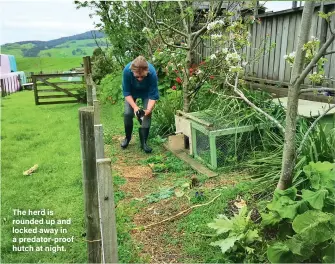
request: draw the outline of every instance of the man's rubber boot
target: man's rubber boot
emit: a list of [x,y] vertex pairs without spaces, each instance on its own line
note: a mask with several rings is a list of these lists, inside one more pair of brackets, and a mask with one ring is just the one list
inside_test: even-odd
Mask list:
[[125,132],[126,136],[124,140],[121,143],[121,147],[124,149],[128,147],[126,146],[128,146],[131,139],[133,129],[133,125],[125,125]]
[[141,149],[143,149],[145,153],[150,153],[152,152],[152,148],[150,147],[146,144],[148,138],[149,132],[149,128],[139,128],[139,136],[141,145]]

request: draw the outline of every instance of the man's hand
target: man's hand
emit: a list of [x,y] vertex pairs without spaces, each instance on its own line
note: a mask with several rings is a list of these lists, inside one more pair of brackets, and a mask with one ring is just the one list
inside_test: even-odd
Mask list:
[[151,111],[149,110],[144,110],[145,114],[145,116],[147,116],[151,114]]
[[133,109],[136,116],[136,112],[141,109],[137,106],[136,105]]

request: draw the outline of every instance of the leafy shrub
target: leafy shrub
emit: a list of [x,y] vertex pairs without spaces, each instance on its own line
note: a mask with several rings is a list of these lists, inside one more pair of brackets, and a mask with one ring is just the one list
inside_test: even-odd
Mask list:
[[107,76],[102,79],[101,83],[99,87],[100,88],[99,95],[101,102],[105,103],[109,101],[113,104],[117,103],[121,98],[122,100],[122,75],[121,71],[106,75]]
[[156,106],[154,111],[152,129],[151,135],[154,136],[156,135],[163,136],[169,135],[175,131],[175,120],[174,116],[177,110],[182,109],[182,95],[180,91],[175,91],[171,89],[167,91],[167,96],[161,97],[159,101],[157,101]]
[[308,183],[305,188],[299,191],[294,187],[284,190],[276,190],[273,199],[267,206],[269,212],[262,214],[262,224],[266,226],[274,226],[286,222],[292,231],[293,235],[280,241],[277,241],[270,246],[267,251],[267,255],[270,262],[275,263],[300,262],[330,262],[334,263],[334,255],[331,249],[334,248],[335,218],[334,212],[335,206],[335,164],[327,162],[322,162],[310,163],[302,169],[308,179]]
[[97,84],[100,84],[101,80],[107,75],[111,73],[116,72],[119,70],[119,65],[117,64],[108,50],[104,51],[100,48],[96,48],[93,52],[92,58],[91,60],[93,64],[92,71],[92,77],[93,81]]
[[220,246],[222,253],[226,255],[231,261],[238,262],[258,262],[260,253],[259,250],[262,240],[259,234],[258,226],[254,224],[251,218],[252,210],[248,212],[247,206],[243,206],[239,211],[239,213],[230,218],[224,215],[219,215],[218,219],[214,219],[214,222],[208,224],[209,227],[215,229],[218,237],[219,236],[223,238],[214,242],[210,243],[210,245],[215,246]]

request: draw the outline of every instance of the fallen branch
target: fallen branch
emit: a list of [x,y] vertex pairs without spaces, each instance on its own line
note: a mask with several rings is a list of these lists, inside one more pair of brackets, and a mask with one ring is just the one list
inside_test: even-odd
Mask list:
[[147,225],[148,226],[134,228],[133,230],[144,230],[150,227],[158,225],[162,223],[170,221],[176,218],[181,215],[186,214],[184,213],[188,213],[193,210],[192,209],[204,206],[206,206],[214,202],[221,194],[219,194],[210,201],[206,203],[202,204],[195,205],[185,210],[184,210],[173,216],[158,222]]

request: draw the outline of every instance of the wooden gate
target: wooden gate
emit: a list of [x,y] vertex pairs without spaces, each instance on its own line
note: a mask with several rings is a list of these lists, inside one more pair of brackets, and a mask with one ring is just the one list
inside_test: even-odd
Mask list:
[[[32,79],[34,91],[35,101],[35,105],[52,104],[75,103],[82,102],[86,102],[86,84],[84,80],[84,73],[61,73],[57,74],[40,74],[32,75]],[[80,77],[81,81],[72,81],[69,77]],[[52,99],[57,99],[62,99],[60,100],[49,100]],[[68,80],[61,79],[62,77]]]

